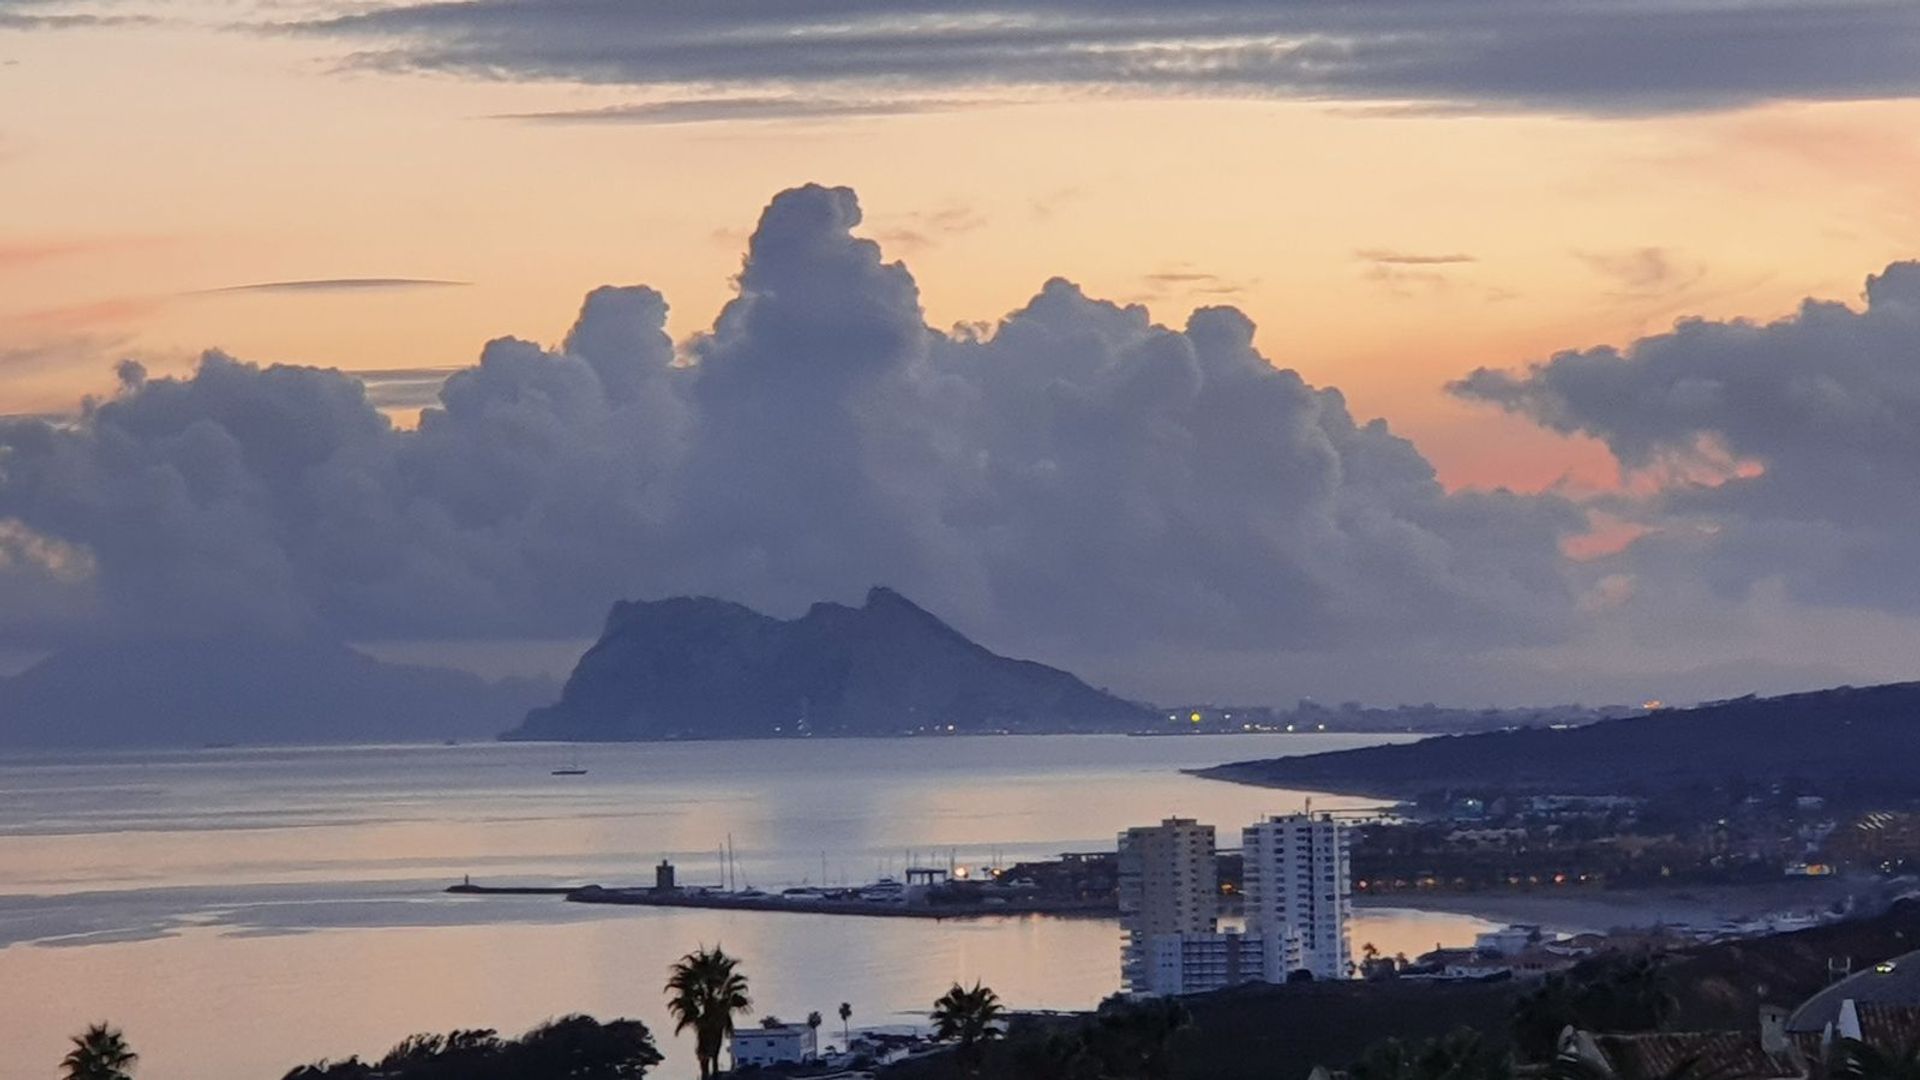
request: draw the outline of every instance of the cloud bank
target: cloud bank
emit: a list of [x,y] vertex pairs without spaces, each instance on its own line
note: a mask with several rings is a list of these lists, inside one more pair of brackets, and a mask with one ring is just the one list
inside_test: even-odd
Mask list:
[[1557,545],[1584,525],[1580,509],[1558,497],[1442,490],[1428,461],[1382,422],[1356,422],[1340,395],[1273,366],[1252,347],[1253,324],[1231,307],[1198,310],[1181,329],[1154,325],[1143,308],[1106,303],[1057,278],[988,331],[929,328],[911,272],[855,233],[861,211],[851,190],[808,185],[776,196],[753,233],[733,298],[708,330],[677,346],[664,331],[666,300],[646,286],[604,287],[589,293],[566,339],[550,347],[510,337],[488,342],[475,365],[451,373],[413,431],[394,428],[359,379],[333,370],[250,364],[212,351],[188,378],[154,378],[126,363],[118,392],[69,423],[0,419],[0,637],[21,646],[129,635],[324,633],[358,639],[588,637],[614,598],[708,592],[783,613],[888,582],[995,645],[1068,660],[1151,648],[1318,649],[1444,640],[1459,648],[1560,638],[1570,631],[1578,599]]
[[277,28],[351,41],[357,64],[393,70],[444,71],[479,77],[578,81],[664,89],[723,88],[759,96],[771,87],[805,98],[860,87],[907,95],[963,89],[1041,88],[1418,103],[1420,108],[1527,109],[1616,114],[1723,108],[1783,99],[1840,100],[1911,96],[1920,90],[1920,8],[1904,0],[1752,0],[1733,4],[1720,0],[1381,0],[1202,0],[1174,5],[1142,0],[734,0],[471,0],[457,2],[407,2]]
[[1791,316],[1769,324],[1684,320],[1670,332],[1640,339],[1627,347],[1564,352],[1519,373],[1480,369],[1450,387],[1462,397],[1494,404],[1558,431],[1602,438],[1625,467],[1660,480],[1658,492],[1632,509],[1656,528],[1622,555],[1624,568],[1650,581],[1702,581],[1729,598],[1775,582],[1800,602],[1909,614],[1920,613],[1920,562],[1914,556],[1920,532],[1920,325],[1920,263],[1902,262],[1867,280],[1863,309],[1809,299]]

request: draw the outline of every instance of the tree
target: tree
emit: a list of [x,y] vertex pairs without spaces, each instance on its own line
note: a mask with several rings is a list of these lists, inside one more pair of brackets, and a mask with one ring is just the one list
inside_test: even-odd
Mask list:
[[[1477,1030],[1460,1028],[1444,1036],[1418,1044],[1409,1044],[1393,1037],[1370,1045],[1350,1069],[1352,1080],[1512,1080],[1514,1070],[1506,1056],[1489,1046]],[[1575,1080],[1569,1077],[1555,1080]]]
[[1635,1067],[1620,1068],[1611,1063],[1597,1064],[1572,1052],[1562,1052],[1542,1073],[1543,1080],[1727,1080],[1733,1066],[1706,1067],[1700,1055],[1688,1056],[1662,1069],[1651,1071]]
[[1599,978],[1589,983],[1577,1003],[1586,1027],[1595,1030],[1619,1032],[1652,1031],[1663,1029],[1679,1007],[1671,979],[1659,958],[1641,954],[1623,963],[1615,963]]
[[935,1037],[942,1041],[958,1041],[956,1055],[963,1068],[970,1072],[977,1068],[984,1043],[1004,1034],[997,1024],[1006,1012],[994,991],[977,982],[970,990],[957,982],[935,1002],[931,1016],[936,1028]]
[[1507,1055],[1492,1048],[1478,1030],[1462,1027],[1429,1042],[1423,1048],[1418,1059],[1418,1071],[1423,1080],[1511,1080],[1515,1072]]
[[1121,1080],[1165,1080],[1172,1072],[1172,1046],[1176,1036],[1191,1026],[1191,1013],[1177,1000],[1165,997],[1132,1002],[1118,995],[1102,1002],[1084,1035],[1088,1050],[1101,1062],[1101,1076]]
[[1630,958],[1612,958],[1579,966],[1570,974],[1550,974],[1535,991],[1519,999],[1513,1015],[1513,1040],[1524,1060],[1550,1063],[1559,1051],[1559,1035],[1569,1026],[1608,1033],[1635,1033],[1663,1030],[1679,1007],[1669,974],[1658,957],[1643,955]]
[[1417,1070],[1414,1051],[1403,1041],[1394,1037],[1389,1037],[1366,1046],[1358,1060],[1351,1065],[1348,1071],[1351,1080],[1417,1080]]
[[638,1020],[618,1019],[603,1024],[589,1016],[571,1015],[546,1022],[514,1040],[503,1040],[492,1030],[456,1030],[445,1035],[426,1033],[406,1037],[373,1066],[355,1057],[340,1061],[323,1061],[291,1070],[282,1080],[459,1080],[525,1080],[529,1077],[564,1077],[570,1080],[638,1080],[663,1059],[647,1026]]
[[844,1049],[851,1050],[850,1021],[853,1011],[850,1003],[842,1002],[838,1009],[838,1015],[843,1023],[843,1039],[845,1044]]
[[810,1011],[806,1019],[806,1023],[810,1033],[811,1050],[816,1056],[819,1052],[818,1031],[823,1022],[823,1016],[817,1011]]
[[[505,1067],[493,1074],[503,1080],[534,1076],[572,1078],[576,1080],[638,1080],[664,1059],[646,1025],[638,1020],[618,1019],[601,1023],[586,1015],[571,1015],[547,1022],[528,1032],[496,1059]],[[474,1073],[457,1073],[448,1080],[473,1080]]]
[[89,1026],[83,1034],[70,1038],[74,1048],[62,1060],[63,1080],[128,1080],[138,1059],[125,1040],[122,1032],[104,1023]]
[[1844,1039],[1838,1048],[1838,1076],[1847,1080],[1920,1080],[1920,1042],[1892,1048],[1872,1046],[1858,1040]]
[[717,1071],[721,1047],[734,1029],[734,1016],[750,1009],[746,977],[738,971],[738,963],[717,945],[710,950],[702,948],[686,955],[672,966],[666,987],[669,1011],[676,1019],[675,1034],[692,1028],[701,1080],[709,1080]]
[[357,1055],[341,1061],[324,1060],[296,1067],[283,1076],[283,1080],[368,1080],[374,1069],[360,1060]]
[[1575,1001],[1576,989],[1569,979],[1561,973],[1550,973],[1534,991],[1521,997],[1515,1004],[1512,1019],[1512,1033],[1515,1047],[1524,1061],[1543,1062],[1553,1060],[1559,1051],[1559,1039],[1565,1029],[1578,1023]]

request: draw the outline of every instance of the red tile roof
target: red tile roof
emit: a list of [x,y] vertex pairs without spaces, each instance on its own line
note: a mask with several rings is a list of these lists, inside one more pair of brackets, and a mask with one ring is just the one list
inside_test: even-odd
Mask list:
[[1882,1050],[1897,1051],[1920,1043],[1920,1006],[1864,1002],[1856,1002],[1855,1007],[1859,1017],[1863,1042]]
[[1805,1076],[1805,1070],[1788,1055],[1772,1055],[1763,1051],[1756,1035],[1742,1032],[1691,1032],[1623,1035],[1595,1035],[1595,1044],[1608,1060],[1617,1076],[1645,1080],[1668,1076],[1689,1060],[1694,1063],[1689,1075],[1704,1080],[1780,1080]]

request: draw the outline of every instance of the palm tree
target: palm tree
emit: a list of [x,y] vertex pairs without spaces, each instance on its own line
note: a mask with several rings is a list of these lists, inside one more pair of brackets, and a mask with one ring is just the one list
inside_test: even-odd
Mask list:
[[806,1024],[810,1032],[811,1049],[814,1055],[818,1057],[819,1051],[818,1030],[823,1022],[822,1014],[817,1011],[810,1011],[806,1019]]
[[850,1003],[842,1002],[838,1009],[838,1016],[843,1022],[843,1040],[845,1044],[844,1049],[851,1050],[850,1026],[850,1019],[853,1013]]
[[961,1065],[970,1072],[977,1067],[983,1043],[1004,1033],[996,1024],[1006,1013],[995,992],[976,981],[972,989],[963,988],[957,981],[934,1005],[931,1018],[936,1026],[936,1038],[943,1041],[956,1040],[959,1044],[956,1053]]
[[132,1051],[119,1030],[101,1023],[88,1027],[82,1035],[72,1037],[73,1048],[62,1061],[64,1080],[128,1080],[139,1056]]
[[710,950],[703,948],[688,954],[672,966],[666,987],[669,1011],[676,1019],[675,1034],[691,1028],[695,1034],[700,1080],[707,1080],[715,1074],[722,1045],[734,1029],[734,1016],[751,1008],[746,979],[738,970],[738,963],[717,945]]

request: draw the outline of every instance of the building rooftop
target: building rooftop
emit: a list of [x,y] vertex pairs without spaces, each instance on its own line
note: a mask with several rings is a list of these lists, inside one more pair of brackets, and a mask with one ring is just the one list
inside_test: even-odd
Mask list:
[[1726,1080],[1768,1080],[1804,1077],[1805,1069],[1788,1054],[1768,1054],[1753,1033],[1730,1032],[1684,1032],[1593,1036],[1594,1044],[1613,1067],[1614,1076],[1665,1076],[1674,1074],[1690,1062],[1692,1075],[1717,1077]]
[[1920,1044],[1920,1005],[1903,1005],[1855,1003],[1861,1034],[1861,1040],[1871,1046],[1895,1050]]
[[1811,997],[1790,1014],[1786,1030],[1796,1033],[1818,1033],[1837,1021],[1842,1004],[1850,999],[1862,1005],[1920,1006],[1920,952],[1912,952],[1869,967],[1835,983]]

